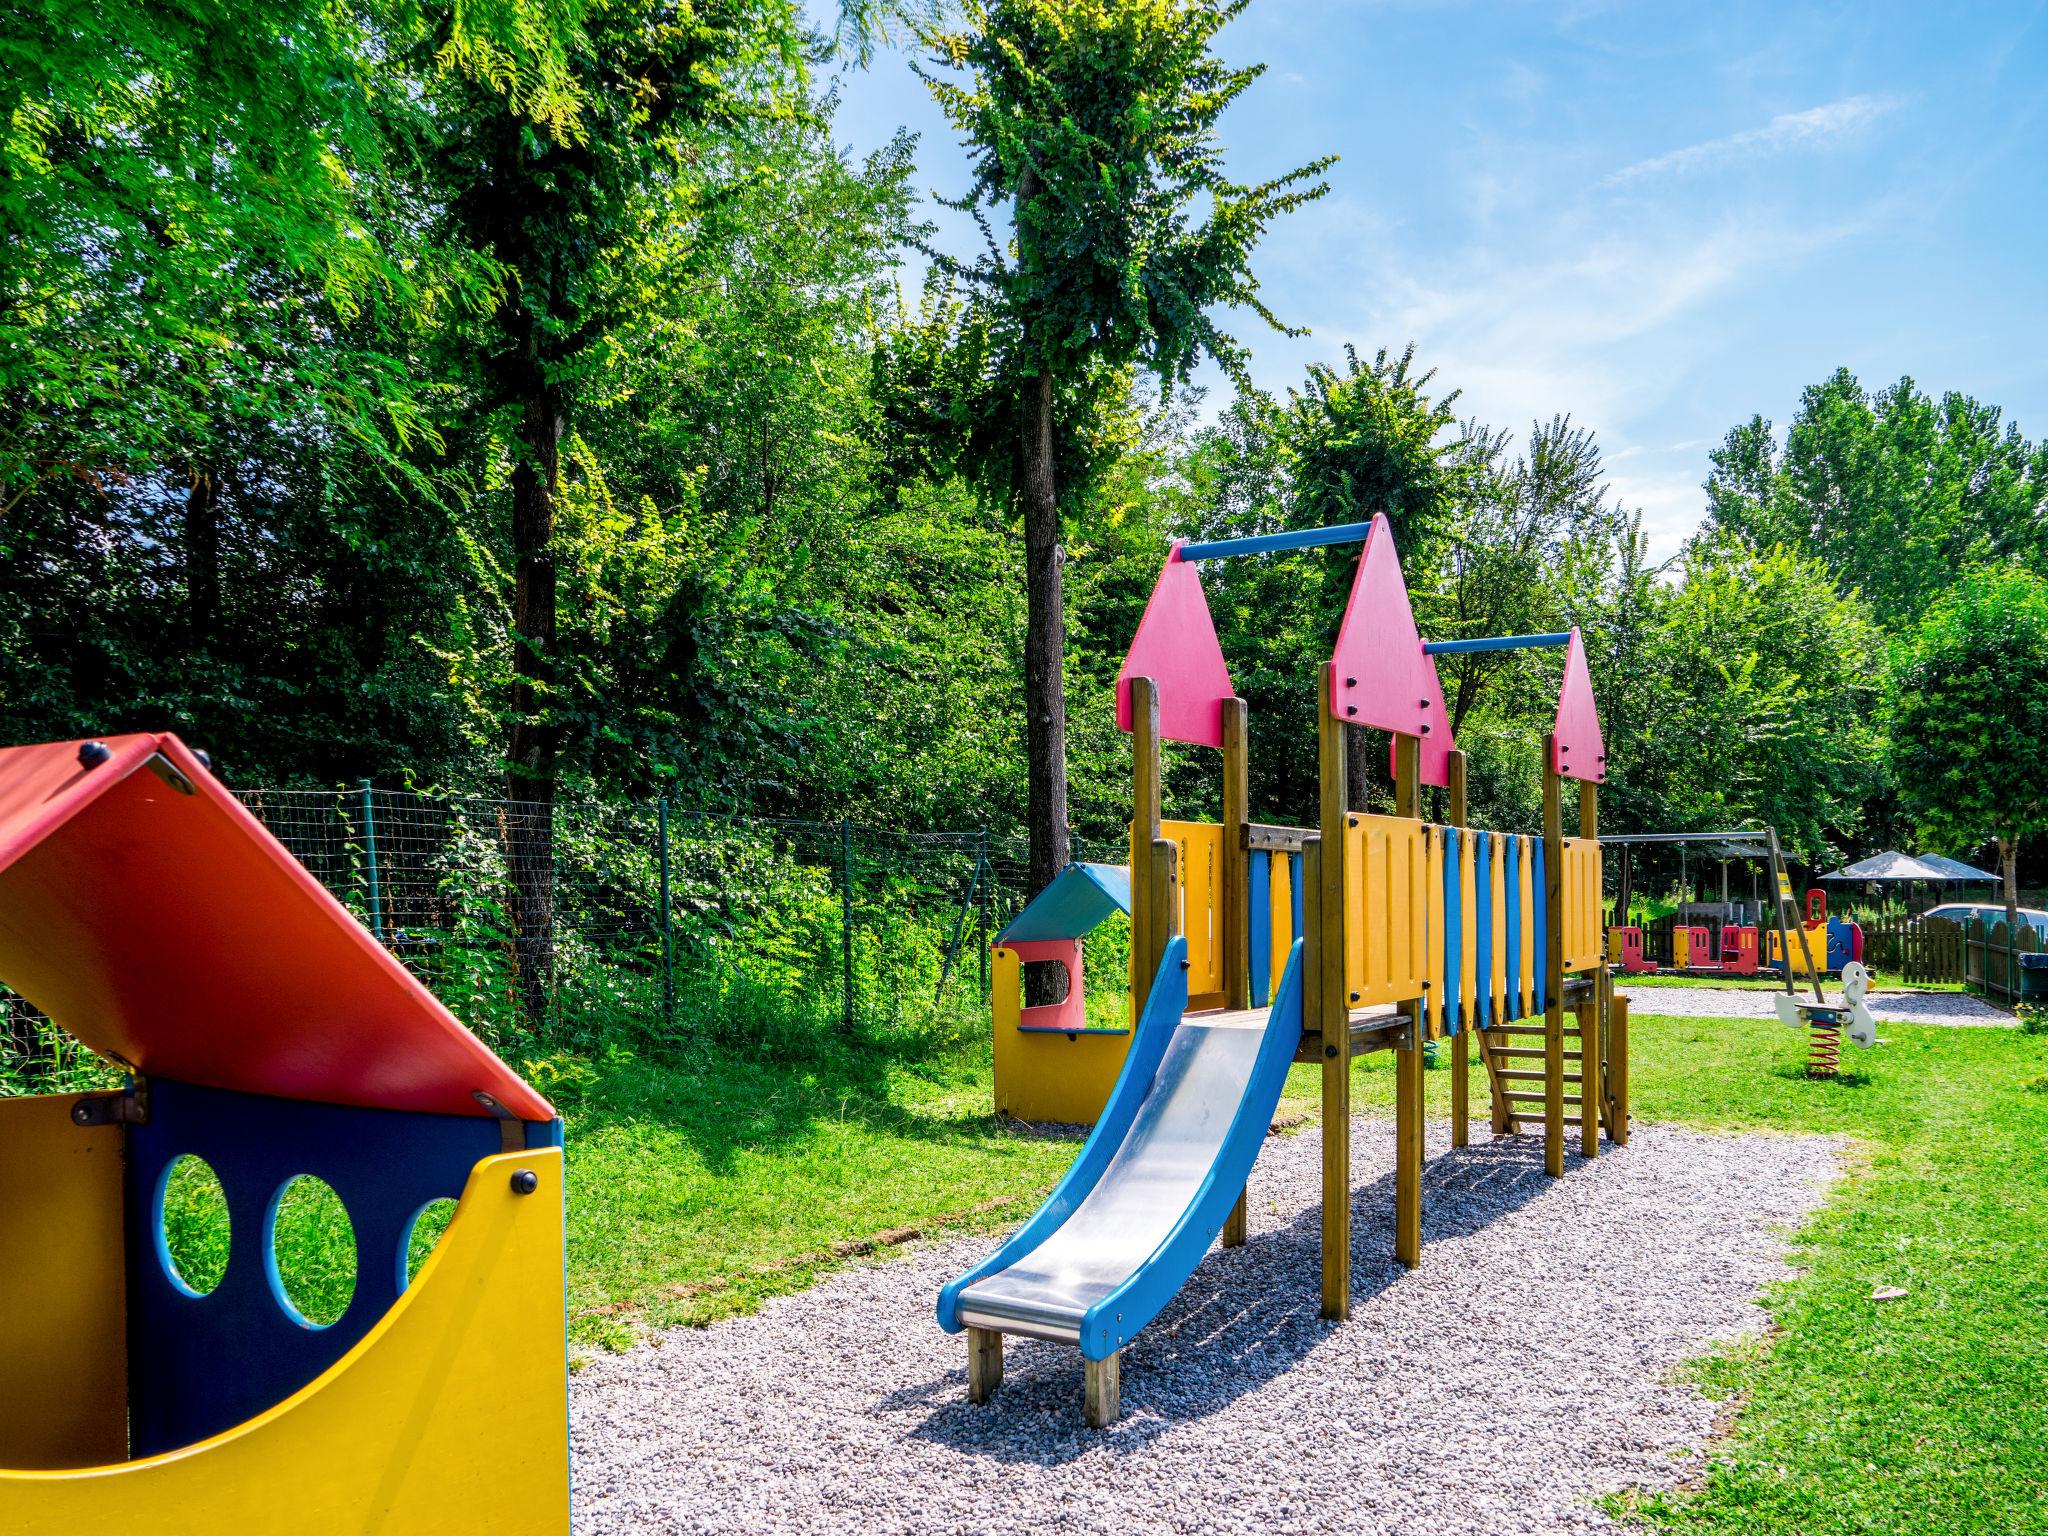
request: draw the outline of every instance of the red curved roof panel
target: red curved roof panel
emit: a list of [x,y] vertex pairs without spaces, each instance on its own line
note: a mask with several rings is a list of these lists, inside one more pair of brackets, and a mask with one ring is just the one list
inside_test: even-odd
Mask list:
[[349,1105],[475,1115],[489,1114],[482,1093],[522,1120],[551,1120],[554,1109],[466,1028],[357,922],[173,735],[108,737],[108,759],[86,767],[77,742],[0,749],[0,980],[88,1046],[141,1072],[219,1088]]

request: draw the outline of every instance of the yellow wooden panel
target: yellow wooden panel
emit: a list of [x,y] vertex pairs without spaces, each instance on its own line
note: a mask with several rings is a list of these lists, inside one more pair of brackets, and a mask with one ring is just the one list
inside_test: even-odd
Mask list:
[[1507,834],[1496,831],[1487,841],[1487,856],[1493,860],[1493,870],[1487,879],[1487,895],[1493,896],[1493,975],[1487,984],[1493,991],[1493,1017],[1503,1021],[1509,1014],[1507,1007]]
[[0,1466],[28,1469],[71,1468],[120,1460],[127,1455],[127,1380],[123,1214],[123,1139],[119,1127],[77,1128],[69,1117],[77,1095],[0,1099]]
[[1537,902],[1544,899],[1544,894],[1534,888],[1534,858],[1540,840],[1524,836],[1519,850],[1520,946],[1519,977],[1521,1000],[1519,1011],[1525,1017],[1534,1012],[1535,978],[1544,958],[1537,955],[1535,942]]
[[[555,1148],[491,1156],[475,1164],[453,1221],[413,1284],[361,1342],[315,1381],[248,1423],[181,1450],[133,1462],[76,1471],[0,1471],[0,1533],[135,1529],[156,1536],[208,1536],[288,1530],[299,1536],[468,1536],[482,1528],[500,1536],[562,1536],[570,1529],[564,1333],[562,1153]],[[523,1168],[538,1175],[539,1189],[526,1197],[511,1190],[512,1173]]]
[[1441,1038],[1445,1033],[1446,972],[1445,967],[1445,935],[1443,921],[1445,882],[1445,833],[1441,827],[1429,826],[1425,830],[1427,858],[1427,887],[1425,917],[1427,940],[1427,975],[1429,986],[1425,996],[1425,1021],[1430,1038]]
[[1091,1125],[1099,1116],[1123,1064],[1131,1034],[1088,1035],[1021,1030],[1021,962],[1017,951],[1000,945],[992,950],[990,972],[994,1029],[994,1106],[997,1113],[1023,1120]]
[[[1794,978],[1811,978],[1815,967],[1825,967],[1827,948],[1827,931],[1825,922],[1813,925],[1802,924],[1788,929],[1789,945],[1789,967]],[[1764,964],[1783,968],[1787,963],[1783,956],[1786,949],[1775,926],[1764,930]],[[1800,927],[1806,932],[1808,940],[1806,949],[1802,950],[1799,935]]]
[[1190,1010],[1223,1006],[1222,828],[1218,824],[1162,820],[1161,835],[1177,844],[1182,907],[1180,931],[1187,940]]
[[1253,1000],[1255,1006],[1269,1006],[1278,991],[1293,940],[1293,917],[1292,860],[1298,856],[1275,851],[1270,856],[1268,863],[1269,900],[1269,919],[1268,998]]
[[1601,853],[1598,839],[1566,838],[1565,843],[1562,898],[1563,910],[1562,932],[1563,968],[1568,972],[1592,969],[1600,964],[1604,943],[1601,907]]
[[1478,934],[1475,839],[1469,830],[1460,831],[1461,962],[1460,989],[1461,1017],[1469,1023],[1477,1019],[1476,1002],[1479,994],[1476,970]]
[[1420,998],[1427,965],[1427,877],[1425,824],[1412,819],[1359,814],[1347,817],[1345,840],[1346,980],[1351,1008]]

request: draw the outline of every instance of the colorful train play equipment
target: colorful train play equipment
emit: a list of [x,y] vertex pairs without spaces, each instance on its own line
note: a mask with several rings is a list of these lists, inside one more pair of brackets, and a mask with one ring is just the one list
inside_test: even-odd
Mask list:
[[[1454,1146],[1468,1144],[1469,1037],[1478,1034],[1496,1135],[1541,1128],[1546,1171],[1561,1176],[1570,1127],[1586,1157],[1627,1138],[1627,999],[1612,994],[1602,941],[1597,792],[1606,770],[1599,720],[1579,633],[1425,643],[1417,633],[1391,532],[1379,516],[1369,524],[1172,548],[1118,679],[1118,722],[1133,735],[1131,878],[1080,865],[1060,876],[998,940],[998,1103],[1049,1105],[1061,1080],[1089,1098],[1057,1101],[1095,1127],[1072,1167],[1031,1221],[939,1295],[939,1323],[969,1337],[969,1397],[984,1402],[1001,1382],[1005,1333],[1076,1344],[1083,1356],[1087,1420],[1098,1428],[1118,1416],[1120,1351],[1178,1292],[1213,1241],[1244,1241],[1244,1188],[1293,1061],[1322,1065],[1322,1311],[1343,1320],[1351,1306],[1351,1060],[1372,1050],[1396,1053],[1395,1256],[1408,1267],[1420,1261],[1424,1045],[1450,1042]],[[1335,654],[1319,673],[1319,826],[1295,829],[1248,819],[1247,706],[1235,696],[1198,577],[1199,561],[1364,541]],[[1536,837],[1467,827],[1465,758],[1452,741],[1434,657],[1442,651],[1563,648],[1563,687],[1545,757],[1543,830]],[[1014,968],[1031,944],[1071,945],[1114,907],[1111,894],[1128,893],[1135,1017],[1127,1034],[1082,1031],[1076,950],[1043,951],[1068,966],[1076,984],[1057,1014],[1018,1009]],[[1161,805],[1161,739],[1214,748],[1221,758],[1220,819],[1212,824],[1164,819]],[[1390,732],[1395,814],[1354,812],[1346,733],[1354,726]],[[1447,824],[1423,820],[1423,785],[1447,789]],[[1565,782],[1578,782],[1578,836],[1564,835]],[[1113,1083],[1102,1084],[1108,1058],[1121,1058]]]
[[[0,750],[0,981],[130,1077],[123,1090],[0,1100],[0,1468],[0,1532],[127,1530],[167,1533],[568,1532],[562,1125],[551,1106],[440,1005],[171,735],[133,736]],[[332,1325],[316,1328],[294,1309],[279,1276],[273,1229],[284,1188],[302,1174],[325,1180],[347,1208],[358,1254],[352,1298]],[[167,1246],[162,1204],[173,1167],[190,1155],[215,1170],[229,1214],[226,1266],[207,1295],[185,1282]],[[408,1279],[408,1244],[421,1211],[450,1197],[460,1203],[429,1259]]]

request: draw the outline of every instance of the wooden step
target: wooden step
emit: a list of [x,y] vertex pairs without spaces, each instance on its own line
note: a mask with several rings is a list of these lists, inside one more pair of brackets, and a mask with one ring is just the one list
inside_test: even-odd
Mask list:
[[[1546,1082],[1546,1074],[1542,1072],[1504,1069],[1499,1069],[1496,1075],[1504,1080]],[[1582,1077],[1577,1074],[1564,1074],[1561,1080],[1566,1083],[1582,1083]]]
[[[1482,1033],[1497,1035],[1516,1035],[1544,1037],[1547,1033],[1547,1027],[1542,1024],[1514,1024],[1494,1026]],[[1566,1036],[1575,1036],[1580,1032],[1575,1022],[1569,1022],[1563,1025],[1561,1033]]]
[[[1504,1098],[1511,1101],[1526,1101],[1542,1103],[1547,1101],[1547,1094],[1510,1091],[1503,1094]],[[1568,1106],[1579,1105],[1583,1102],[1579,1095],[1564,1095],[1561,1102]],[[1509,1111],[1519,1117],[1520,1111]]]
[[[1546,1058],[1547,1050],[1531,1048],[1489,1047],[1490,1053],[1497,1058],[1509,1058],[1542,1060]],[[1577,1051],[1567,1051],[1562,1053],[1562,1059],[1566,1061],[1577,1061],[1582,1059],[1582,1053]]]

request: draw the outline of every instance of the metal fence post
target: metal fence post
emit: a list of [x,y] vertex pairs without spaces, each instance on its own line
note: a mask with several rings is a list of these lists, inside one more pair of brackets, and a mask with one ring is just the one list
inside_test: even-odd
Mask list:
[[674,993],[673,950],[670,886],[670,851],[667,806],[665,796],[657,799],[658,832],[659,891],[662,951],[662,1016],[665,1029],[673,1027]]
[[367,865],[370,926],[374,937],[381,943],[385,937],[382,917],[380,880],[371,779],[365,778],[360,783]]
[[841,818],[842,844],[841,854],[843,1010],[843,1025],[850,1030],[854,1022],[853,920],[851,819]]

